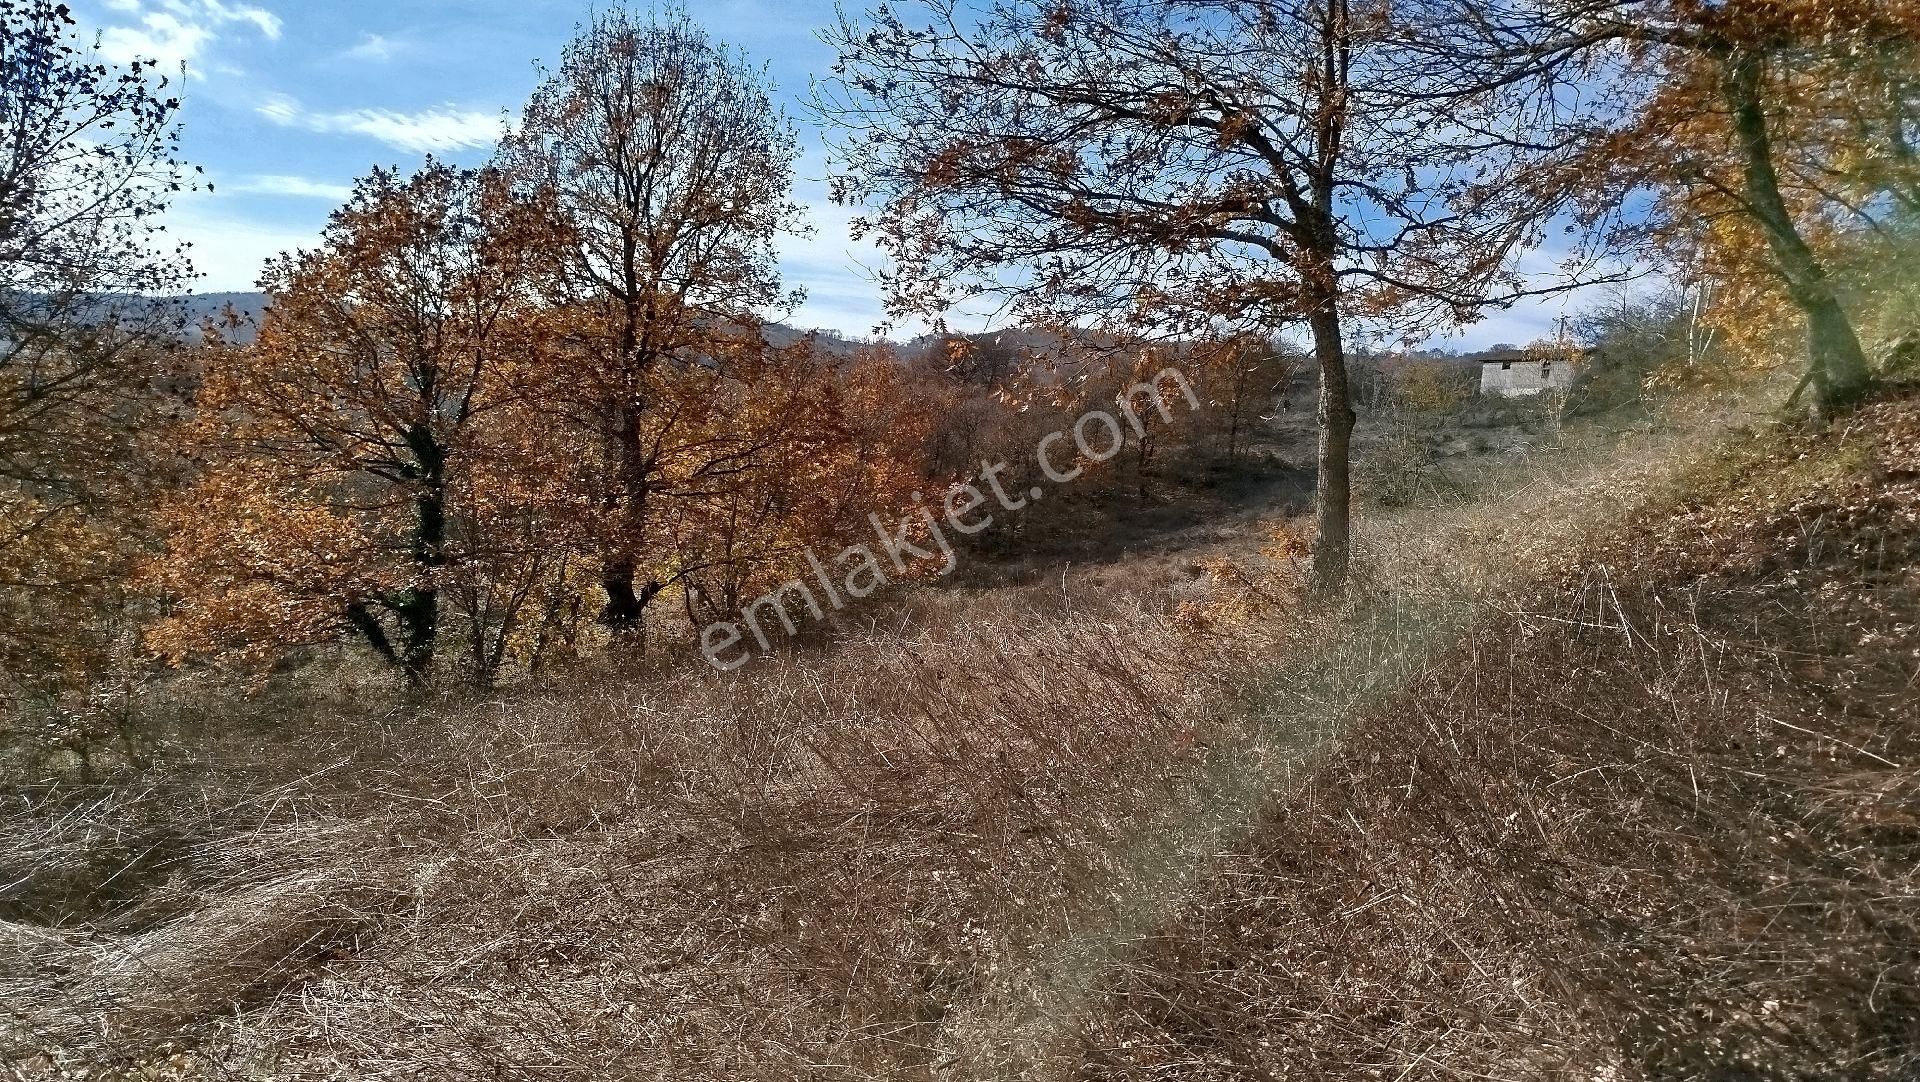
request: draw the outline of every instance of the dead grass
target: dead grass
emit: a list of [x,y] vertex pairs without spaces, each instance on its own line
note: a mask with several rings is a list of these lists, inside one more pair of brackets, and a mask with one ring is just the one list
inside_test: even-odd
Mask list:
[[[271,786],[242,772],[194,770],[146,779],[155,803],[218,806],[185,830],[160,831],[174,852],[135,898],[52,934],[30,920],[0,926],[10,959],[0,994],[12,1013],[5,1046],[16,1062],[102,1066],[151,1059],[165,1040],[193,1042],[209,1071],[321,1077],[348,1063],[356,1077],[605,1076],[619,1064],[640,1078],[673,1063],[671,1078],[884,1077],[921,1069],[935,1057],[941,1012],[1061,933],[1081,883],[1101,878],[1105,854],[1210,743],[1222,680],[1244,660],[1178,643],[1160,617],[1135,607],[1074,602],[1070,612],[1035,613],[1031,600],[1004,594],[967,605],[964,622],[941,625],[939,603],[911,614],[906,629],[864,632],[830,653],[782,658],[735,682],[688,671],[587,692],[461,707],[417,716],[323,715],[279,735],[276,753],[305,764],[301,776]],[[138,833],[146,812],[77,802],[66,818]],[[7,855],[31,877],[60,827],[45,802],[40,833]],[[237,754],[228,746],[180,756],[197,764]]]
[[[382,710],[355,693],[221,707],[209,696],[151,706],[164,741],[155,766],[106,783],[21,786],[0,854],[0,1057],[22,1076],[320,1078],[1002,1079],[1024,1077],[1540,1076],[1570,1065],[1625,1070],[1636,1064],[1597,989],[1640,990],[1619,956],[1678,958],[1666,917],[1705,928],[1739,896],[1723,884],[1693,892],[1674,870],[1716,867],[1684,838],[1705,813],[1747,808],[1708,781],[1709,804],[1630,801],[1675,779],[1679,758],[1641,749],[1681,724],[1704,741],[1764,702],[1780,721],[1826,733],[1771,683],[1729,698],[1726,628],[1675,618],[1670,587],[1554,557],[1595,547],[1631,509],[1675,499],[1695,433],[1644,436],[1623,459],[1608,445],[1546,447],[1477,482],[1475,502],[1372,518],[1361,534],[1367,575],[1340,611],[1301,608],[1287,566],[1255,555],[1262,531],[1028,586],[922,592],[872,623],[727,680],[689,667],[482,702]],[[1615,942],[1595,933],[1639,920],[1659,932]],[[1564,913],[1534,898],[1561,888],[1581,903]],[[1594,714],[1626,736],[1594,741]],[[1569,589],[1539,591],[1548,570]],[[1195,576],[1204,563],[1242,575]]]
[[1302,789],[1273,803],[1259,832],[1111,983],[1106,1004],[1083,1029],[1078,1078],[1907,1078],[1920,1064],[1920,1000],[1915,759],[1920,756],[1913,626],[1920,613],[1920,405],[1910,398],[1873,407],[1835,437],[1768,438],[1682,472],[1682,492],[1642,513],[1636,526],[1569,554],[1549,583],[1516,593],[1399,695],[1363,711]]

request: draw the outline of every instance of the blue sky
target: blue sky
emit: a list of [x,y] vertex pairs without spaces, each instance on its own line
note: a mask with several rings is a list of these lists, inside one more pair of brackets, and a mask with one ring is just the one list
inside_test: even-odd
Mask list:
[[[169,71],[185,63],[184,148],[189,160],[206,168],[215,191],[185,196],[170,214],[170,228],[193,245],[204,292],[250,290],[264,260],[277,252],[310,245],[355,178],[377,165],[412,167],[428,153],[463,164],[484,162],[506,116],[518,110],[538,80],[536,61],[552,62],[592,5],[587,0],[82,0],[71,4],[85,32],[97,32],[110,59],[158,58]],[[834,58],[814,32],[834,18],[832,0],[689,0],[690,13],[712,32],[767,65],[782,101],[801,123],[804,152],[795,197],[809,209],[814,235],[784,241],[781,252],[786,284],[807,289],[809,301],[789,322],[865,335],[883,318],[879,292],[867,269],[878,262],[873,247],[849,238],[850,210],[830,205],[820,140],[800,109],[813,75],[825,73]],[[1541,305],[1489,319],[1472,330],[1460,345],[1527,340],[1549,329],[1560,307]]]

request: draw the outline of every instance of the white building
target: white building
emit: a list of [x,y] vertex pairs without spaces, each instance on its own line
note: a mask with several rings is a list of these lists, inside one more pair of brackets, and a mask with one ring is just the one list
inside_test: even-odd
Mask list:
[[1480,394],[1502,397],[1523,397],[1548,392],[1565,393],[1573,386],[1577,364],[1577,354],[1572,352],[1511,350],[1485,354],[1480,357]]

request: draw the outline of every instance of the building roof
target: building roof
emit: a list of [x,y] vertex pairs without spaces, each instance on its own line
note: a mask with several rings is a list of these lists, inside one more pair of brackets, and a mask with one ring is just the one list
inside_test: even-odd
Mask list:
[[1491,351],[1476,356],[1471,359],[1481,364],[1500,363],[1504,364],[1549,362],[1561,359],[1583,360],[1590,359],[1597,351],[1583,347],[1573,347],[1568,355],[1555,354],[1551,355],[1536,352],[1526,349]]

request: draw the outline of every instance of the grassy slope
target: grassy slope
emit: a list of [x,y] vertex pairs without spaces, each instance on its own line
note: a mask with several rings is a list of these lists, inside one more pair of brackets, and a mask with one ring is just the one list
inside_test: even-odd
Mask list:
[[1920,400],[1908,397],[1871,406],[1831,437],[1766,437],[1689,471],[1678,496],[1646,510],[1632,526],[1564,561],[1550,580],[1484,621],[1404,693],[1362,712],[1302,790],[1273,804],[1256,839],[1218,868],[1211,887],[1135,956],[1083,1033],[1081,1078],[1911,1078],[1920,1062],[1920,604]]
[[790,656],[726,682],[690,670],[561,695],[402,714],[324,697],[257,705],[231,718],[196,704],[174,728],[183,738],[155,768],[108,785],[24,789],[0,840],[0,1061],[31,1077],[88,1066],[144,1077],[851,1079],[1542,1076],[1569,1066],[1685,1077],[1751,1048],[1763,1062],[1887,1073],[1910,1040],[1912,815],[1911,720],[1916,406],[1878,405],[1835,442],[1767,438],[1684,477],[1682,515],[1661,455],[1584,470],[1553,456],[1466,507],[1371,522],[1363,542],[1378,555],[1350,610],[1318,616],[1287,606],[1287,572],[1224,550],[1258,581],[1226,574],[1199,606],[1183,559],[1162,558],[1103,595],[1046,586],[926,595],[830,652]]

